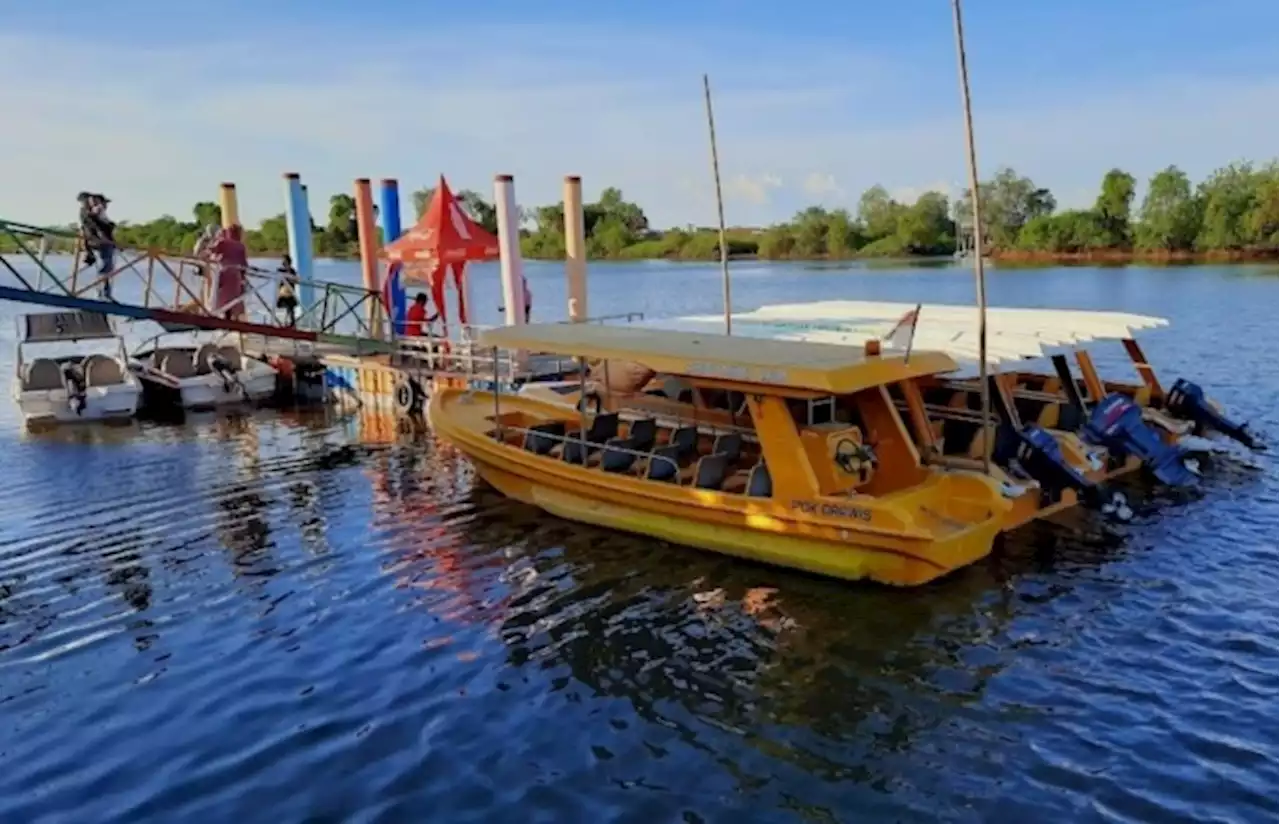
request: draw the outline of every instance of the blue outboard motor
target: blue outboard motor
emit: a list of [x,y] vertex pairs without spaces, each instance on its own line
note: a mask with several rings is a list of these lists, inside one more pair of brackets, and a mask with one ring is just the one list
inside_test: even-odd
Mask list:
[[1247,429],[1247,424],[1237,423],[1225,417],[1220,410],[1211,403],[1200,386],[1184,379],[1178,379],[1168,394],[1166,400],[1166,409],[1171,415],[1194,423],[1198,435],[1207,429],[1216,431],[1239,442],[1249,448],[1256,448],[1256,442],[1253,436]]
[[1035,424],[1028,424],[1020,432],[1009,426],[1002,427],[994,456],[998,463],[1019,469],[1025,474],[1039,483],[1047,499],[1046,503],[1060,500],[1062,491],[1068,489],[1074,490],[1085,505],[1125,521],[1132,515],[1123,494],[1111,491],[1084,476],[1079,470],[1066,461],[1058,441],[1049,431]]
[[1186,455],[1180,448],[1165,444],[1160,437],[1143,419],[1141,409],[1129,398],[1120,394],[1111,394],[1096,406],[1082,432],[1088,441],[1104,446],[1115,455],[1136,455],[1160,482],[1173,486],[1190,486],[1196,484],[1197,476],[1186,463]]

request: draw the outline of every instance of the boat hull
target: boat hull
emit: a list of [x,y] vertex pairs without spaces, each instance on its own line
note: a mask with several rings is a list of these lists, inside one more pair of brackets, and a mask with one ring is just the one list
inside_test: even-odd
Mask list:
[[154,411],[178,407],[187,410],[205,410],[238,404],[257,404],[270,399],[276,391],[276,371],[263,363],[261,368],[252,368],[239,372],[239,385],[232,384],[229,389],[220,376],[212,374],[201,375],[180,379],[174,379],[154,372],[144,373],[141,378],[146,388],[146,406]]
[[141,387],[132,382],[101,387],[90,387],[85,390],[85,407],[78,413],[72,408],[66,389],[25,391],[18,390],[14,392],[15,401],[22,413],[25,421],[30,424],[51,423],[84,423],[113,420],[125,420],[134,417],[138,409],[141,395]]
[[[428,414],[435,433],[458,448],[473,462],[480,477],[505,495],[562,518],[646,536],[686,546],[846,580],[869,579],[892,585],[911,586],[926,583],[988,555],[1009,504],[982,478],[961,479],[939,474],[910,501],[901,501],[901,511],[934,509],[938,511],[983,510],[961,528],[929,533],[912,524],[896,530],[830,517],[806,518],[793,501],[775,498],[754,498],[607,474],[596,468],[571,465],[498,442],[475,425],[493,405],[490,393],[447,390],[433,394]],[[556,407],[516,398],[513,405],[555,414]]]

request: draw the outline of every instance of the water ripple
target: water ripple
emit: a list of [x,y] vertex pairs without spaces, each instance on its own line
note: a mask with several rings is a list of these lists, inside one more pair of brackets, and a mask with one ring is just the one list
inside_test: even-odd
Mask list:
[[[7,457],[0,492],[0,821],[314,820],[753,821],[947,820],[1272,821],[1278,801],[1278,473],[1274,456],[1222,455],[1197,494],[1174,496],[1137,487],[1139,518],[1121,530],[1084,518],[1019,530],[987,561],[920,590],[892,591],[813,579],[550,519],[479,486],[463,458],[423,433],[371,437],[358,419],[268,412],[248,418],[206,417],[184,426],[135,425],[19,436],[0,427]],[[1188,270],[1143,295],[1169,305],[1131,308],[1174,315],[1180,306],[1230,299],[1238,335],[1222,342],[1194,324],[1183,336],[1156,337],[1149,350],[1173,374],[1211,374],[1226,403],[1275,433],[1278,395],[1269,389],[1275,352],[1248,353],[1243,340],[1270,340],[1275,280],[1221,282]],[[892,299],[907,276],[945,292],[946,274],[864,276],[862,287]],[[743,288],[803,290],[845,275],[816,272]],[[1073,272],[1063,286],[1089,306],[1094,282]],[[1217,375],[1212,350],[1240,368]],[[1137,269],[1097,277],[1139,278]]]

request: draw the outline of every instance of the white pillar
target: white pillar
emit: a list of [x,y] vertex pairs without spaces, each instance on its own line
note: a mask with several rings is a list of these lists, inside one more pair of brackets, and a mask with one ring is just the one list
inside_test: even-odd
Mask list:
[[524,325],[523,271],[519,240],[519,221],[514,192],[514,183],[512,175],[498,175],[495,179],[495,202],[497,217],[501,275],[506,325]]
[[588,315],[586,282],[587,278],[587,263],[581,177],[569,176],[564,179],[564,195],[563,199],[566,258],[565,262],[568,305],[568,314],[571,321],[578,322],[585,320]]

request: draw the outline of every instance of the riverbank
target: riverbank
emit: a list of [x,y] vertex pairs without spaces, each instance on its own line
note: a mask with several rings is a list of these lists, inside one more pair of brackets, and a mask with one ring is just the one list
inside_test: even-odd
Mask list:
[[1037,250],[994,250],[988,254],[989,259],[1002,263],[1047,265],[1096,264],[1143,264],[1166,265],[1209,263],[1253,263],[1280,260],[1277,248],[1250,248],[1246,249],[1220,249],[1204,251],[1099,249],[1076,252],[1056,252]]

